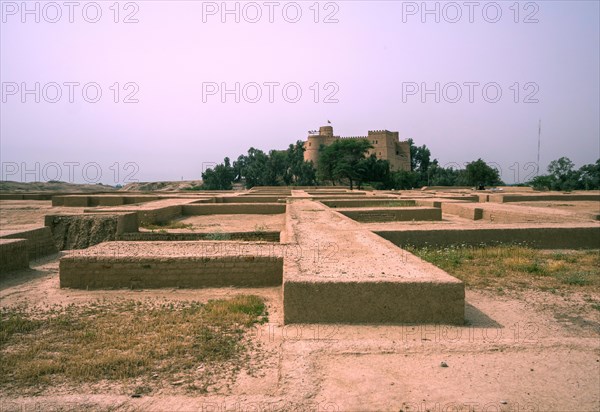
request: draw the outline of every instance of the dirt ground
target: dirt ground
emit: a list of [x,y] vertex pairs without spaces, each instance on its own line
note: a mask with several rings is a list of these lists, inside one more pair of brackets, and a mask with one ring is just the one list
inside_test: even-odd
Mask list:
[[229,215],[223,214],[221,215],[210,215],[188,216],[178,220],[178,222],[193,225],[188,229],[169,229],[169,232],[184,232],[192,230],[203,232],[244,232],[267,231],[282,231],[285,220],[285,214],[264,215],[260,214],[233,214]]
[[466,326],[416,325],[283,325],[281,288],[180,290],[166,289],[147,291],[90,291],[59,289],[57,258],[36,261],[30,270],[16,273],[0,282],[1,307],[24,304],[45,306],[79,304],[98,299],[155,299],[161,301],[192,300],[203,301],[246,293],[258,294],[267,301],[270,322],[252,329],[251,338],[262,343],[263,359],[259,374],[254,378],[242,371],[232,387],[202,396],[193,395],[176,386],[148,396],[133,398],[117,384],[107,385],[100,391],[72,393],[58,387],[31,397],[23,397],[0,389],[0,410],[70,410],[74,409],[176,411],[201,410],[305,410],[344,411],[348,410],[463,411],[594,411],[600,409],[600,312],[582,309],[583,293],[564,296],[546,293],[518,292],[499,294],[485,291],[467,290]]
[[551,208],[556,209],[579,213],[600,214],[600,202],[596,201],[562,201],[540,202],[533,202],[530,201],[526,202],[511,202],[507,204],[511,205],[529,207]]
[[[11,274],[0,280],[0,307],[26,304],[30,306],[81,305],[97,299],[118,300],[122,299],[168,301],[191,300],[202,301],[250,293],[263,297],[268,305],[269,322],[253,329],[249,338],[261,343],[260,373],[252,375],[240,370],[234,385],[201,395],[188,392],[179,385],[136,398],[120,383],[102,384],[100,391],[83,387],[75,393],[64,387],[55,387],[32,396],[25,396],[0,388],[0,411],[94,410],[119,411],[286,411],[290,410],[341,411],[391,410],[400,411],[600,411],[600,311],[582,303],[591,297],[582,292],[567,294],[526,291],[466,290],[466,325],[461,327],[440,325],[283,325],[282,287],[251,289],[226,288],[193,290],[174,289],[85,291],[59,288],[58,258],[70,252],[62,252],[57,256],[31,262],[31,269]],[[43,215],[51,213],[82,213],[83,208],[51,208],[49,201],[6,201],[0,201],[0,229],[24,228],[43,225]],[[182,221],[205,231],[254,231],[257,225],[266,225],[268,230],[278,230],[283,224],[283,215],[221,215],[188,217]],[[444,216],[444,222],[402,223],[403,228],[418,225],[492,225],[451,216]],[[389,227],[389,223],[364,225],[370,229]],[[580,212],[592,213],[591,205],[583,207]]]
[[52,207],[52,203],[50,200],[46,201],[28,200],[0,200],[0,230],[9,229],[26,229],[44,226],[44,216],[48,214],[81,214],[85,208],[81,207]]

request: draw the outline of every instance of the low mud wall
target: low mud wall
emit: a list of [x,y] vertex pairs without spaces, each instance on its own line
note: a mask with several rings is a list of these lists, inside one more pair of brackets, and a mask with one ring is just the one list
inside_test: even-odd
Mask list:
[[495,194],[489,195],[489,202],[507,203],[508,202],[553,201],[600,201],[600,194],[596,193],[582,193],[578,194],[565,194],[531,195],[523,195],[517,194],[513,195],[507,194]]
[[286,209],[286,205],[282,203],[226,203],[222,204],[191,204],[182,206],[182,214],[187,216],[194,215],[240,214],[278,214],[285,213]]
[[25,269],[29,267],[28,247],[27,240],[23,239],[4,239],[0,239],[0,274],[22,269]]
[[129,232],[134,232],[138,230],[138,218],[136,213],[107,214],[101,213],[97,214],[65,215],[47,215],[45,218],[45,225],[50,228],[56,246],[59,250],[82,249],[107,241],[113,241],[119,239],[121,234]]
[[162,288],[252,287],[262,287],[282,285],[283,258],[243,256],[204,257],[200,258],[188,257],[163,257],[155,258],[117,257],[113,258],[109,257],[70,256],[60,259],[60,287],[83,289],[98,289],[129,288],[133,289]]
[[405,208],[384,208],[361,210],[347,210],[339,209],[338,212],[358,222],[376,222],[399,221],[438,221],[442,220],[442,216],[441,209],[437,208],[417,207],[407,207]]
[[123,233],[119,238],[124,241],[185,241],[208,240],[218,241],[221,240],[248,241],[255,241],[280,242],[280,232],[266,232],[225,232],[199,233],[195,232],[189,233],[171,233],[149,232]]
[[219,197],[215,198],[215,203],[264,203],[275,203],[281,200],[285,200],[286,195],[280,196],[263,196],[239,195],[241,196],[227,197]]
[[483,217],[483,208],[473,207],[469,205],[464,205],[460,203],[450,203],[442,202],[441,207],[442,212],[458,216],[464,218],[472,220],[481,220]]
[[42,257],[54,254],[58,252],[50,227],[40,227],[32,229],[19,231],[6,231],[0,232],[0,238],[9,239],[25,239],[27,243],[28,255],[30,260],[38,259]]
[[332,208],[357,207],[399,207],[416,206],[415,200],[400,200],[391,198],[383,199],[376,199],[372,200],[370,196],[368,199],[346,200],[320,200],[320,202],[327,206]]
[[419,247],[430,246],[443,247],[453,245],[462,244],[471,246],[521,243],[535,248],[546,249],[600,249],[600,227],[555,227],[553,228],[509,228],[487,229],[449,229],[427,230],[381,231],[374,231],[378,235],[400,247],[413,246]]

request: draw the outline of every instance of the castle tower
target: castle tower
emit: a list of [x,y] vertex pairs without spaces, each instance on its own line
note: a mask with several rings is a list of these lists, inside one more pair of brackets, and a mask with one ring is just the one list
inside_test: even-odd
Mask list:
[[333,126],[323,126],[319,128],[319,135],[309,135],[306,142],[304,144],[304,150],[305,148],[304,157],[304,161],[312,161],[315,167],[317,167],[318,160],[319,156],[319,149],[322,145],[326,145],[330,144],[335,138],[333,134]]
[[[368,131],[368,136],[342,137],[349,139],[365,139],[369,141],[373,147],[367,154],[367,156],[373,154],[379,159],[387,160],[392,171],[402,170],[411,171],[410,147],[407,141],[399,141],[399,132],[391,132],[387,130],[375,130],[373,131]],[[341,137],[334,136],[333,126],[320,126],[318,134],[310,134],[304,144],[304,161],[312,161],[314,166],[317,167],[319,156],[319,150],[321,145],[328,146]]]

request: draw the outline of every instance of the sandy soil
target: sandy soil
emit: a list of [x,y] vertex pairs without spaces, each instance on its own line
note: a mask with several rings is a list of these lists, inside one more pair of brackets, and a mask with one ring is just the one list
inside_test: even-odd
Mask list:
[[281,231],[284,225],[285,218],[285,214],[264,215],[260,214],[233,214],[229,215],[224,214],[220,215],[210,215],[188,216],[178,220],[180,222],[193,225],[190,229],[169,229],[169,232],[185,232],[191,229],[202,232],[244,232],[267,231]]
[[72,409],[176,411],[201,410],[327,410],[331,411],[362,410],[543,411],[591,411],[600,409],[600,312],[582,309],[583,293],[566,296],[528,292],[500,295],[485,291],[467,290],[466,326],[421,325],[417,326],[395,325],[282,325],[281,288],[129,291],[84,291],[59,288],[57,259],[40,260],[31,270],[16,273],[0,282],[1,307],[26,303],[30,305],[78,304],[97,299],[209,300],[247,292],[263,296],[268,304],[269,323],[252,329],[251,338],[262,343],[261,365],[259,376],[251,377],[242,371],[232,387],[202,396],[194,396],[175,386],[142,398],[133,398],[117,384],[106,386],[100,391],[71,393],[59,387],[32,397],[23,397],[0,390],[0,409],[5,410],[68,410]]
[[[203,411],[292,410],[341,411],[387,410],[424,411],[600,411],[600,313],[583,302],[600,298],[583,292],[566,295],[536,292],[466,290],[466,325],[461,327],[437,325],[283,325],[282,287],[253,289],[226,288],[193,290],[180,289],[92,291],[59,289],[58,258],[52,257],[31,262],[32,269],[13,273],[0,280],[0,307],[23,304],[43,306],[81,304],[98,299],[151,299],[159,301],[193,300],[204,301],[246,293],[258,294],[267,301],[270,322],[252,329],[250,338],[262,344],[262,352],[254,355],[260,362],[259,373],[254,377],[241,370],[234,385],[199,397],[176,385],[140,398],[132,398],[126,387],[117,383],[102,386],[101,390],[92,391],[82,387],[74,393],[67,388],[56,387],[27,398],[0,388],[0,411],[45,410]],[[0,229],[21,228],[43,225],[43,215],[51,213],[81,213],[83,208],[51,208],[49,201],[0,201]],[[189,217],[204,230],[252,229],[264,219],[265,225],[283,225],[283,215],[220,215]],[[475,221],[444,215],[444,222],[394,222],[363,225],[368,229],[424,226],[507,227],[516,226]]]
[[52,207],[52,201],[20,200],[0,200],[0,230],[11,229],[25,229],[44,226],[44,216],[48,214],[81,214],[85,208],[73,207]]
[[549,208],[567,211],[585,215],[587,214],[591,214],[595,215],[600,214],[600,202],[596,201],[553,201],[551,202],[509,202],[510,205],[529,207]]

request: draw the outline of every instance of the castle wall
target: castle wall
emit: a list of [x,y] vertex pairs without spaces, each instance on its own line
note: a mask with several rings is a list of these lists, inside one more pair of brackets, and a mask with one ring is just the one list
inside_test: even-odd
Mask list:
[[400,142],[398,132],[392,132],[385,130],[369,131],[367,136],[358,136],[344,137],[334,136],[332,126],[320,127],[319,135],[309,135],[304,145],[305,150],[304,157],[304,161],[312,161],[316,168],[318,164],[319,148],[322,145],[328,146],[338,139],[367,139],[374,147],[368,151],[367,156],[375,154],[378,159],[387,160],[390,164],[391,171],[403,170],[410,171],[411,166],[410,161],[410,150],[408,142]]

